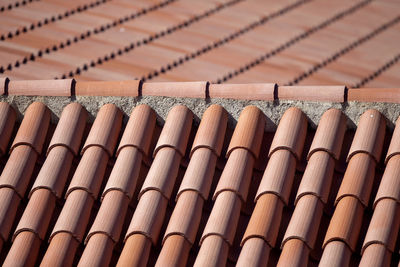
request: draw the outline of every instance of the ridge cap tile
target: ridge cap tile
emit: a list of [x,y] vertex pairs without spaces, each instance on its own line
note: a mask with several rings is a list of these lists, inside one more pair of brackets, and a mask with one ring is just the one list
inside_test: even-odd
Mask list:
[[397,118],[395,127],[396,126],[393,133],[389,147],[387,151],[387,154],[385,160],[385,164],[387,164],[391,157],[400,154],[400,117]]
[[342,85],[343,86],[336,86],[328,85],[320,86],[310,85],[282,86],[278,85],[277,92],[278,99],[287,100],[301,100],[310,101],[333,102],[346,102],[346,86]]
[[142,96],[158,96],[175,97],[179,97],[183,98],[185,97],[206,99],[207,95],[206,94],[209,82],[207,81],[192,81],[190,82],[145,82],[142,84],[141,93]]
[[384,139],[386,128],[386,118],[378,111],[374,109],[369,109],[362,114],[359,120],[358,126],[352,143],[347,157],[347,162],[356,154],[362,152],[367,153],[373,157],[377,163],[380,161],[381,154],[383,146]]
[[72,96],[72,89],[75,83],[75,79],[59,79],[57,80],[11,80],[8,85],[8,95],[14,95],[37,96]]
[[18,146],[23,145],[28,145],[32,147],[36,152],[39,156],[41,154],[47,133],[50,123],[50,119],[51,113],[47,106],[40,102],[34,102],[29,105],[25,112],[25,115],[23,119],[16,135],[11,146],[9,154]]
[[81,104],[77,103],[71,103],[64,107],[58,123],[47,150],[47,155],[55,146],[64,146],[71,150],[75,157],[78,155],[84,132],[88,116],[88,112]]
[[153,153],[153,157],[155,157],[159,150],[165,147],[170,147],[176,150],[183,157],[185,154],[186,148],[192,128],[193,114],[186,106],[182,105],[176,105],[169,111],[160,135]]
[[368,88],[365,87],[361,88],[349,88],[348,91],[348,101],[367,102],[379,102],[396,103],[400,103],[400,88]]
[[192,148],[190,152],[190,157],[199,147],[205,147],[211,149],[218,157],[220,156],[225,137],[228,119],[228,113],[223,107],[219,105],[214,104],[207,108],[202,117],[197,131],[193,143]]
[[0,102],[0,156],[6,154],[7,152],[7,148],[11,139],[13,132],[14,127],[16,120],[17,114],[14,108],[9,104],[5,102]]
[[117,80],[119,81],[77,81],[75,85],[75,95],[80,96],[116,96],[135,97],[139,96],[139,89],[141,84],[141,80],[121,80],[123,81]]
[[145,156],[149,155],[152,138],[156,123],[156,114],[154,110],[149,106],[145,104],[142,104],[137,106],[132,110],[131,114],[120,141],[117,151],[117,156],[123,148],[130,146],[137,147]]
[[233,99],[254,100],[273,101],[275,94],[275,90],[277,86],[275,83],[251,83],[247,84],[209,84],[209,98],[224,98]]
[[304,113],[298,108],[294,107],[290,107],[290,108],[286,110],[280,120],[272,142],[269,153],[269,158],[276,151],[282,149],[286,149],[293,153],[298,161],[300,160],[302,153],[306,136],[307,130],[307,119]]
[[258,158],[261,147],[265,126],[266,120],[265,115],[259,108],[255,106],[249,105],[244,108],[241,112],[235,128],[226,154],[226,158],[229,158],[231,152],[238,148],[242,148],[246,149],[251,152],[256,159]]

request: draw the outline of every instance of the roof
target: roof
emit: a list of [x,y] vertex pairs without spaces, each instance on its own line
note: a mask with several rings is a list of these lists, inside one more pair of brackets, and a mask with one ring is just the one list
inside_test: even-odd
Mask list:
[[[382,107],[382,113],[375,109],[368,109],[368,103],[348,101],[352,89],[341,86],[332,87],[336,100],[345,101],[344,93],[349,94],[345,102],[299,102],[277,98],[281,87],[274,84],[213,85],[206,82],[180,83],[152,83],[135,81],[115,82],[84,82],[69,80],[11,81],[5,86],[9,96],[2,96],[0,107],[0,148],[2,173],[0,177],[0,222],[1,260],[5,266],[24,265],[56,266],[61,265],[102,266],[106,265],[209,266],[231,265],[246,266],[285,266],[348,265],[377,266],[399,262],[399,213],[400,187],[398,180],[400,125],[390,126],[391,121],[400,115],[388,106]],[[246,99],[215,103],[219,98],[210,96],[244,97],[233,93],[246,89],[261,93],[252,95],[264,100],[255,101]],[[91,94],[91,88],[98,88],[99,94],[117,94],[114,98],[79,95],[79,91]],[[306,105],[323,112],[314,126]],[[145,96],[166,89],[175,97]],[[359,107],[353,118],[346,106]],[[182,91],[200,98],[183,98]],[[303,90],[293,90],[301,101]],[[169,105],[165,116],[160,110],[166,109],[165,102]],[[125,113],[128,103],[133,112]],[[95,99],[99,106],[89,106]],[[276,128],[266,127],[276,121]],[[296,87],[283,87],[283,92]],[[178,99],[187,99],[179,105]]]
[[289,0],[280,1],[238,0],[187,0],[131,1],[125,0],[67,1],[7,1],[0,3],[0,74],[16,80],[75,78],[79,80],[125,80],[140,79],[148,81],[189,81],[206,80],[216,83],[226,82],[235,83],[267,83],[272,81],[282,85],[331,85],[344,84],[350,87],[398,87],[400,81],[398,75],[400,69],[398,44],[400,40],[399,33],[399,2],[395,0],[361,0],[357,1]]

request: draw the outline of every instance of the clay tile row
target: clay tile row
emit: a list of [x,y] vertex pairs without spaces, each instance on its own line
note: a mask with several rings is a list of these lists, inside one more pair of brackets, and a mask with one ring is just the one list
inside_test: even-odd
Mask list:
[[16,113],[14,109],[7,103],[3,102],[0,102],[0,155],[6,154],[7,152],[7,148],[10,141],[14,126],[16,119]]

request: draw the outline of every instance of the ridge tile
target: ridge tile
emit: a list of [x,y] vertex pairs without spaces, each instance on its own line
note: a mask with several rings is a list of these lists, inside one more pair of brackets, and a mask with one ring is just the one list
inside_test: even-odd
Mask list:
[[178,97],[182,97],[201,98],[206,99],[206,92],[208,85],[208,81],[197,81],[195,82],[144,82],[142,86],[141,93],[142,96],[157,96]]
[[8,95],[14,95],[37,96],[72,96],[72,88],[75,83],[75,79],[60,79],[58,80],[11,80],[8,85]]
[[349,88],[348,93],[348,101],[369,102],[381,102],[396,103],[400,103],[400,88]]
[[346,98],[346,86],[312,86],[306,85],[308,86],[278,86],[277,95],[279,100],[300,100],[309,101],[332,102],[345,102]]
[[274,99],[276,84],[272,83],[254,83],[250,84],[210,84],[209,89],[209,98],[224,98],[233,99],[254,100],[273,101]]
[[141,81],[139,80],[126,80],[124,81],[77,81],[75,85],[75,95],[80,96],[120,96],[137,97],[139,94],[139,89]]

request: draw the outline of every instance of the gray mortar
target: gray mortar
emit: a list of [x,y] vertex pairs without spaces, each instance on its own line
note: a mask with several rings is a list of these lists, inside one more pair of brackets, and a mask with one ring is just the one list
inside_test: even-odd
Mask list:
[[294,106],[299,108],[308,116],[311,127],[315,128],[324,112],[331,108],[341,109],[348,118],[348,128],[355,128],[360,116],[368,109],[375,109],[381,112],[388,120],[390,128],[394,128],[394,124],[400,114],[400,104],[389,103],[357,102],[340,103],[320,102],[298,101],[258,101],[223,99],[218,99],[178,98],[146,96],[136,98],[132,97],[109,97],[93,96],[87,97],[83,96],[69,97],[19,96],[0,96],[0,101],[8,102],[17,110],[20,112],[19,117],[20,121],[26,109],[32,102],[37,101],[42,102],[49,107],[52,112],[52,123],[57,122],[62,110],[68,103],[75,102],[81,103],[91,114],[90,119],[92,122],[100,107],[107,103],[112,103],[118,106],[126,115],[125,120],[126,120],[134,107],[140,104],[147,104],[153,108],[158,114],[158,121],[162,126],[169,110],[175,105],[182,104],[188,107],[195,115],[195,121],[198,123],[207,107],[213,104],[218,104],[224,107],[230,115],[229,125],[234,127],[241,111],[248,105],[253,105],[258,107],[264,112],[268,119],[266,127],[266,131],[274,131],[279,120],[285,111],[290,107]]

